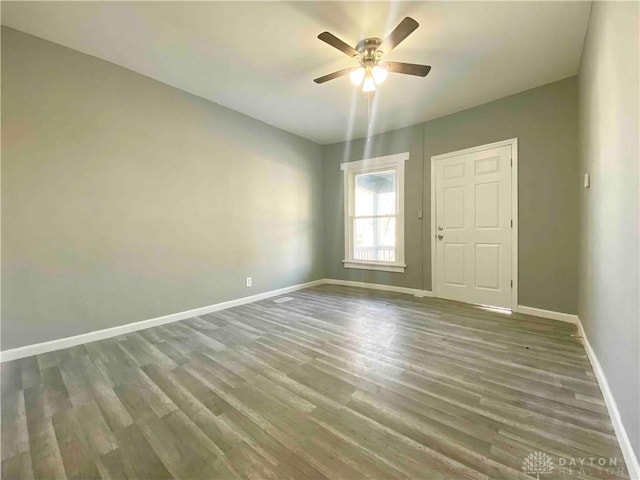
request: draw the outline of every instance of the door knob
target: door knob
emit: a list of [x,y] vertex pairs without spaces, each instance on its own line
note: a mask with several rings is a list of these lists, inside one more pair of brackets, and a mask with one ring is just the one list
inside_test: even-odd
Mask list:
[[443,226],[438,226],[438,230],[441,231],[443,230]]
[[438,234],[437,236],[438,240],[442,240],[443,238],[443,234]]

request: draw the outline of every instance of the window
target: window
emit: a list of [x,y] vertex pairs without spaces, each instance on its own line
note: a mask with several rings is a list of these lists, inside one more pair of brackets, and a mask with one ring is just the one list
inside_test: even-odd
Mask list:
[[345,232],[345,251],[344,268],[352,268],[398,272],[403,273],[406,266],[404,262],[404,162],[410,158],[408,153],[400,154],[341,164],[344,176]]

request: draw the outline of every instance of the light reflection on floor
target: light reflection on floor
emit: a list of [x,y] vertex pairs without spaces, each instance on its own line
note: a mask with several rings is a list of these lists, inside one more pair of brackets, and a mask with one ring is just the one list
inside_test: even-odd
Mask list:
[[398,368],[388,363],[387,359],[389,352],[397,341],[397,326],[394,318],[385,318],[384,312],[379,312],[371,318],[371,311],[367,310],[366,314],[356,319],[351,326],[351,331],[361,339],[359,345],[361,349],[366,351],[366,354],[352,353],[353,363],[359,373],[384,373],[388,374],[398,372]]

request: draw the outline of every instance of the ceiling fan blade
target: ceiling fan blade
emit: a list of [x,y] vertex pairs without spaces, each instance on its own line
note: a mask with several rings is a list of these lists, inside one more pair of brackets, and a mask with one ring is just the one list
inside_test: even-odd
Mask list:
[[318,84],[324,83],[331,80],[348,74],[352,69],[353,68],[346,68],[318,78],[314,79],[314,82]]
[[424,77],[428,74],[431,69],[431,66],[398,62],[387,62],[384,64],[389,72],[400,73]]
[[386,54],[392,50],[410,35],[414,31],[420,26],[417,21],[410,17],[405,17],[391,33],[387,36],[378,49]]
[[326,31],[318,35],[318,39],[319,39],[339,50],[351,57],[358,55],[358,52],[353,48],[332,34]]

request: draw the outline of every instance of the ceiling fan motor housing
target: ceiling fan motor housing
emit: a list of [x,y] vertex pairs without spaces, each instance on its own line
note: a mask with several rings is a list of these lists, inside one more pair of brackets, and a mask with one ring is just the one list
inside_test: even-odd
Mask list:
[[360,61],[363,66],[374,66],[381,56],[382,56],[383,52],[377,50],[380,45],[381,45],[382,41],[380,38],[372,37],[359,41],[355,48],[361,56]]

